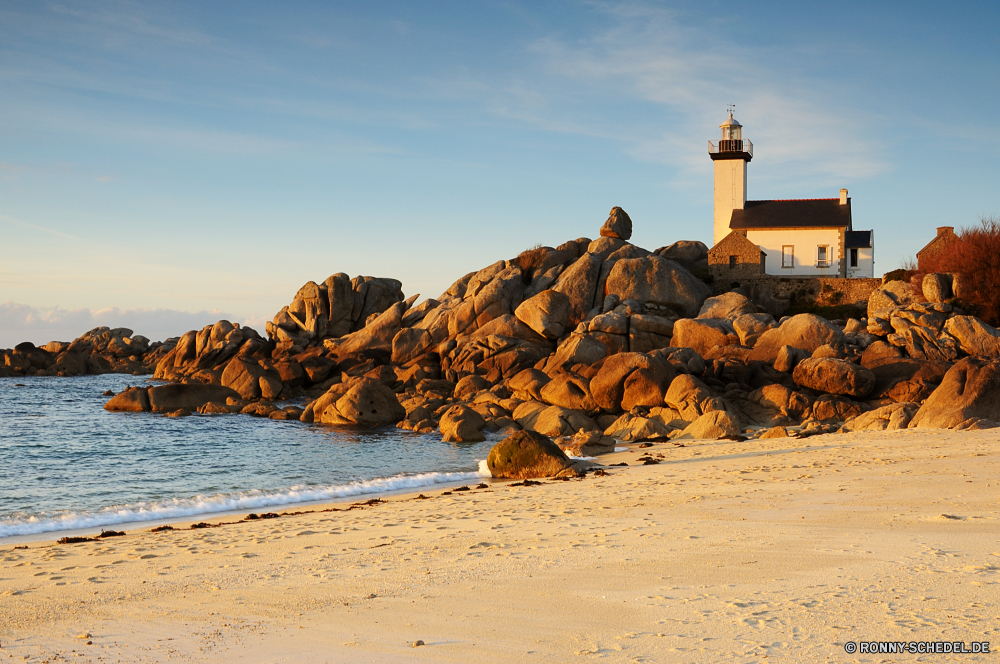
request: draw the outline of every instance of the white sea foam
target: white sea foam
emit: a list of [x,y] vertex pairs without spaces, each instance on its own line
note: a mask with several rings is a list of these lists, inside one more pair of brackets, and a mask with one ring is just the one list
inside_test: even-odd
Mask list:
[[70,512],[24,517],[11,517],[0,519],[0,538],[67,530],[93,528],[127,523],[166,520],[208,514],[261,508],[420,488],[440,484],[472,481],[491,476],[484,461],[479,461],[479,470],[475,472],[437,472],[379,478],[336,485],[307,487],[293,487],[285,491],[267,492],[256,490],[227,494],[168,500],[152,503],[136,503],[106,507],[96,511],[79,513]]
[[614,452],[619,453],[617,452],[622,452],[627,451],[630,449],[627,447],[617,447],[617,445],[614,449]]

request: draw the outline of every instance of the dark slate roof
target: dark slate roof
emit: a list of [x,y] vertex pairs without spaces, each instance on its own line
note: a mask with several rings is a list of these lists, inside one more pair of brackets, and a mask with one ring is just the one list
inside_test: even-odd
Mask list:
[[845,248],[870,248],[872,244],[871,236],[872,232],[870,229],[865,231],[847,231],[845,234]]
[[851,210],[850,197],[846,205],[840,205],[840,198],[825,199],[777,200],[747,201],[744,208],[733,210],[730,225],[731,229],[790,228],[797,227],[826,228],[851,228]]

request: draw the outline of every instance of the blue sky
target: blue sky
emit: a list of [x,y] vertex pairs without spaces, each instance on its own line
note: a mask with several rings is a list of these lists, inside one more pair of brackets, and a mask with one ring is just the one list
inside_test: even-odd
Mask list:
[[306,282],[342,272],[399,278],[407,295],[437,296],[461,275],[539,243],[551,245],[597,233],[612,206],[621,205],[634,220],[634,242],[651,250],[683,238],[712,242],[712,165],[705,151],[732,101],[756,152],[748,171],[750,199],[833,197],[842,186],[852,195],[855,229],[875,229],[877,273],[896,268],[930,239],[937,225],[966,226],[1000,210],[997,157],[1000,146],[1000,10],[994,3],[924,3],[564,2],[376,3],[1,2],[0,28],[0,348],[25,340],[71,339],[96,324],[125,325],[156,339],[226,318],[260,328]]

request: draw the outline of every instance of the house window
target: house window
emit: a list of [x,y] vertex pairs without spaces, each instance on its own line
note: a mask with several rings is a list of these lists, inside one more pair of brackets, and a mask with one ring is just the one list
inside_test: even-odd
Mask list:
[[830,267],[829,250],[828,245],[819,245],[817,248],[817,267]]
[[784,268],[790,268],[794,267],[794,249],[793,245],[782,245],[782,261],[781,266]]
[[731,269],[736,267],[737,265],[737,256],[733,255],[729,256],[729,266]]
[[858,267],[858,248],[850,248],[850,267]]

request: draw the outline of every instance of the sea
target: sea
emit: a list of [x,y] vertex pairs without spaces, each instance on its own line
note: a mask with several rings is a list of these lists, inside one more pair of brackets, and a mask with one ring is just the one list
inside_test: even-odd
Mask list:
[[0,378],[0,543],[60,537],[73,531],[135,528],[176,520],[206,519],[227,513],[281,511],[313,503],[361,500],[388,493],[483,481],[489,476],[484,461],[498,434],[482,443],[444,443],[439,433],[421,434],[389,427],[360,429],[257,418],[245,415],[218,415],[171,418],[151,413],[119,413],[104,411],[105,391],[121,392],[129,386],[158,384],[133,375],[108,374],[95,376]]

